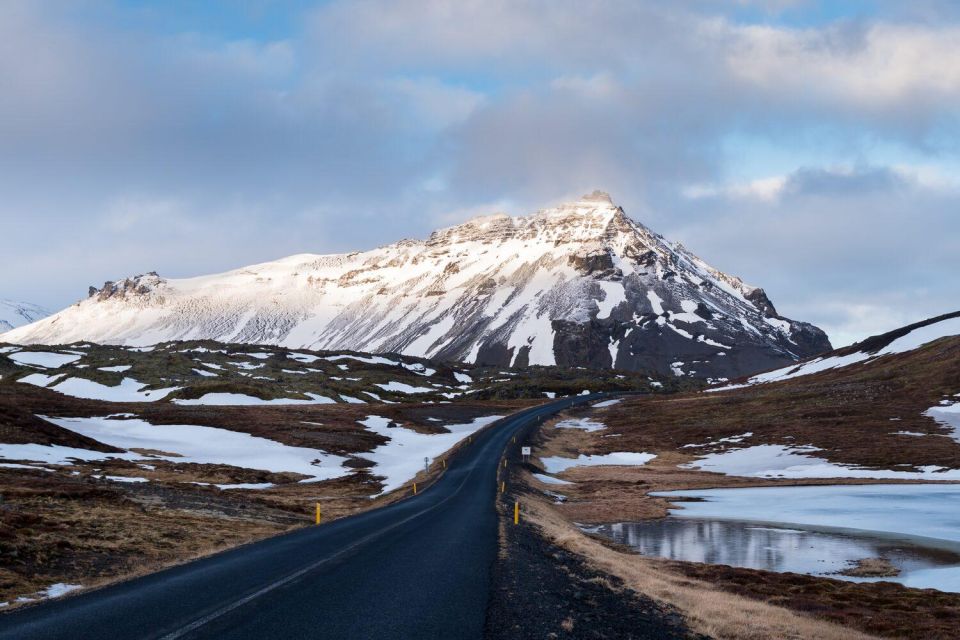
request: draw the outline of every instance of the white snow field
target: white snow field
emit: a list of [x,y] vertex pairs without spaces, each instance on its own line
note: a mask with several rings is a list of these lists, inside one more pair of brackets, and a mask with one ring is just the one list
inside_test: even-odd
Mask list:
[[582,454],[577,458],[553,457],[545,457],[540,459],[547,473],[552,474],[558,474],[572,467],[585,466],[638,466],[643,465],[655,458],[655,454],[631,452],[614,452],[609,454],[597,455],[588,455]]
[[933,466],[920,467],[918,471],[871,469],[834,463],[810,454],[819,449],[811,446],[789,446],[765,444],[707,454],[695,461],[681,466],[685,468],[692,468],[734,476],[784,478],[844,478],[922,480],[960,480],[960,470]]
[[915,329],[903,336],[894,340],[874,353],[858,351],[842,356],[837,355],[817,358],[802,363],[763,373],[752,377],[744,384],[729,385],[705,390],[709,392],[719,392],[759,384],[781,381],[812,374],[832,369],[836,369],[867,362],[889,355],[908,352],[929,343],[942,338],[960,335],[960,317],[948,319]]
[[63,394],[78,398],[100,400],[115,402],[150,402],[160,400],[179,389],[179,387],[172,387],[152,390],[144,389],[146,385],[132,378],[124,378],[118,386],[108,386],[82,378],[68,378],[49,388]]
[[[702,501],[683,502],[683,507],[671,509],[671,516],[683,518],[712,519],[774,523],[797,527],[816,527],[852,529],[868,532],[916,537],[924,544],[960,550],[960,485],[942,484],[894,484],[890,485],[849,485],[774,487],[691,490],[651,493],[659,497],[697,498]],[[900,578],[889,578],[915,588],[934,588],[947,591],[960,591],[960,566],[955,566],[908,572]]]
[[386,391],[409,394],[424,393],[431,393],[437,390],[429,387],[416,387],[405,383],[394,381],[392,381],[386,384],[376,384],[376,386]]
[[271,405],[295,405],[318,404],[334,404],[335,400],[326,396],[307,392],[306,395],[311,399],[305,400],[301,399],[281,398],[266,400],[252,396],[236,393],[207,393],[199,398],[191,399],[174,399],[172,403],[182,405],[209,405],[232,406]]
[[536,479],[546,484],[559,485],[571,485],[576,483],[558,478],[549,475],[534,473],[531,475]]
[[621,399],[612,399],[593,404],[591,408],[604,408],[612,406],[617,404],[621,402]]
[[554,425],[555,428],[563,428],[583,430],[587,432],[593,432],[606,429],[606,425],[600,422],[595,421],[588,418],[574,418],[572,419],[562,420]]
[[44,368],[57,368],[76,361],[82,357],[82,354],[68,353],[38,352],[23,351],[9,353],[8,357],[15,362],[22,365],[31,365]]
[[954,403],[933,407],[928,410],[923,414],[952,429],[951,437],[960,443],[960,402],[954,402]]
[[497,415],[478,418],[469,423],[445,426],[449,433],[433,434],[423,434],[401,426],[389,427],[391,420],[377,416],[369,416],[360,422],[370,431],[389,438],[390,441],[361,456],[374,462],[372,473],[385,478],[382,494],[398,488],[424,468],[424,457],[432,460],[450,449],[459,442],[485,426],[494,422],[502,417]]
[[[274,472],[294,472],[308,476],[310,481],[326,480],[347,475],[351,470],[342,466],[345,458],[314,449],[295,447],[245,433],[210,427],[191,425],[153,425],[141,419],[81,418],[57,418],[45,417],[48,421],[61,427],[118,448],[127,449],[139,448],[178,454],[179,457],[153,456],[175,462],[206,464],[223,464]],[[97,454],[102,458],[119,456],[90,451]],[[144,459],[142,455],[130,453],[138,459]]]

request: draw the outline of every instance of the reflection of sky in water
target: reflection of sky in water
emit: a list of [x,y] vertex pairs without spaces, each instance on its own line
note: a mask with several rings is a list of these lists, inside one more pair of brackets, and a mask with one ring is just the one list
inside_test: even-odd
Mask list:
[[796,523],[808,526],[840,527],[925,537],[960,542],[960,484],[886,484],[878,485],[788,486],[733,489],[716,489],[661,492],[653,495],[668,497],[691,497],[703,500],[695,502],[676,502],[670,515],[703,519],[728,519]]
[[733,521],[711,521],[667,518],[662,520],[606,525],[595,530],[599,533],[638,550],[642,554],[678,560],[711,563],[776,571],[822,575],[834,573],[849,567],[852,561],[865,558],[884,557],[905,572],[937,568],[960,560],[952,553],[863,536],[773,527]]

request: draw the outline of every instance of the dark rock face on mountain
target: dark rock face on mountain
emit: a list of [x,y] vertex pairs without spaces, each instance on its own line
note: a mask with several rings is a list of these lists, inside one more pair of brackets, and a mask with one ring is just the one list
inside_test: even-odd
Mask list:
[[831,348],[826,335],[814,326],[781,317],[765,292],[711,267],[680,245],[671,243],[630,218],[603,193],[595,192],[576,201],[519,218],[496,214],[435,232],[425,241],[404,241],[367,252],[341,255],[299,255],[218,275],[179,280],[167,280],[153,273],[106,284],[87,299],[50,318],[4,334],[0,340],[28,343],[66,343],[80,340],[138,346],[183,338],[273,344],[303,348],[389,352],[502,366],[561,365],[653,371],[706,378],[735,377],[797,361]]

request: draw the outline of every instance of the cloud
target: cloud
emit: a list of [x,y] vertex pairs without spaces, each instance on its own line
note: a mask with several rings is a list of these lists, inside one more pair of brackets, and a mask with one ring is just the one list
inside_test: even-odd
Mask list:
[[955,248],[960,232],[960,219],[954,213],[960,205],[960,190],[953,185],[927,182],[908,169],[885,167],[804,168],[774,180],[782,185],[775,198],[760,197],[741,188],[720,189],[674,208],[685,221],[674,233],[689,247],[699,247],[703,257],[722,269],[743,275],[766,289],[782,313],[816,322],[825,328],[837,344],[843,344],[898,325],[959,309],[960,283],[947,274],[960,272],[960,257]]
[[733,76],[744,83],[804,101],[825,101],[871,112],[911,105],[922,105],[934,110],[948,107],[949,101],[960,95],[960,67],[953,62],[960,56],[960,28],[955,26],[899,25],[877,23],[866,25],[845,25],[823,29],[792,29],[753,25],[747,26],[723,25],[719,27],[730,40],[725,59]]
[[[588,2],[569,0],[474,0],[440,4],[423,0],[334,0],[303,11],[285,32],[194,28],[163,3],[151,8],[149,19],[111,0],[88,4],[14,1],[0,4],[0,257],[15,268],[0,269],[0,294],[56,306],[69,303],[91,283],[151,269],[174,276],[216,271],[293,253],[356,250],[406,237],[423,237],[435,227],[498,209],[518,214],[597,188],[609,190],[630,214],[717,264],[767,288],[779,307],[799,318],[821,320],[845,335],[873,329],[867,317],[899,318],[895,309],[940,312],[958,298],[948,270],[956,270],[957,144],[959,14],[940,0],[872,3],[872,14],[826,19],[813,3],[788,0]],[[765,168],[755,146],[741,140],[758,140],[797,162]],[[878,157],[877,148],[898,149]]]

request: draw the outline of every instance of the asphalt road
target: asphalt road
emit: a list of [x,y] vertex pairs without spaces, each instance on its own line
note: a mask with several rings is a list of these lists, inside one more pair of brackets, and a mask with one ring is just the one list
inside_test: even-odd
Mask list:
[[541,419],[576,404],[605,397],[606,393],[563,399],[515,414],[474,436],[471,443],[452,460],[442,478],[417,496],[372,511],[279,536],[113,586],[0,615],[0,640],[177,638],[255,639],[290,638],[386,638],[482,638],[489,593],[490,571],[497,552],[496,473],[502,455],[513,436],[533,427]]

